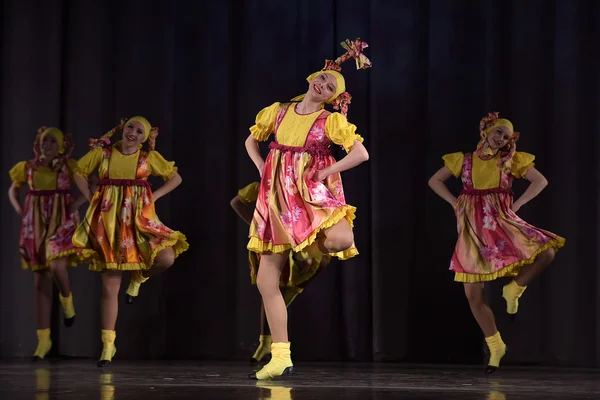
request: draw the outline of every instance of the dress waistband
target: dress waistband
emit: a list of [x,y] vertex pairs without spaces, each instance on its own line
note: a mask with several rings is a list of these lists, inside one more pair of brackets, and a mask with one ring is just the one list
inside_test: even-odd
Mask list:
[[51,196],[57,194],[69,194],[71,190],[67,189],[51,189],[49,190],[31,190],[30,189],[29,194],[36,196]]
[[331,155],[330,149],[326,147],[322,146],[288,146],[280,144],[276,142],[271,142],[268,148],[280,150],[282,152],[308,153],[313,156],[326,156]]
[[471,189],[473,188],[465,189],[464,187],[460,194],[462,195],[477,196],[483,196],[491,194],[508,194],[512,196],[514,192],[510,189],[503,188],[499,187],[495,188],[487,189]]
[[146,180],[136,179],[100,179],[97,186],[142,186],[148,188],[152,187],[151,186],[150,182]]

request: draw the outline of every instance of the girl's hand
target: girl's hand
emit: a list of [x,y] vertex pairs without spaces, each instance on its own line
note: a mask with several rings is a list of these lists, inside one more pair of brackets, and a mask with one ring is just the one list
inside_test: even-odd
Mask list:
[[323,182],[327,177],[328,176],[325,170],[319,170],[321,171],[317,171],[312,177],[312,180],[315,182]]
[[520,203],[518,202],[514,202],[512,206],[511,205],[511,210],[515,213],[517,213],[521,207]]

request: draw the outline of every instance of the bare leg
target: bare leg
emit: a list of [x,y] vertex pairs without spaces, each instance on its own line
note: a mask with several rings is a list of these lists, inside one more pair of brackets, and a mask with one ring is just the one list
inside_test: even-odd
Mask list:
[[342,219],[332,227],[325,230],[324,235],[320,241],[320,248],[330,253],[342,251],[349,249],[352,245],[354,241],[354,235],[349,223],[346,219]]
[[102,282],[101,317],[101,334],[103,345],[103,350],[97,365],[99,367],[105,367],[111,364],[112,359],[116,353],[116,348],[114,344],[116,336],[115,327],[118,314],[118,295],[121,283],[122,275],[122,271],[106,271],[101,274]]
[[145,278],[149,278],[158,274],[164,272],[174,264],[175,257],[173,249],[170,247],[159,252],[155,257],[153,266],[148,271],[144,271],[141,275]]
[[114,331],[118,314],[118,295],[121,283],[122,273],[121,271],[106,271],[101,274],[102,280],[101,316],[101,329]]
[[303,261],[312,264],[313,259],[320,263],[322,255],[332,253],[343,251],[349,249],[352,245],[354,241],[354,234],[347,220],[342,219],[332,227],[322,231],[314,242],[303,250],[294,254],[294,258],[299,261]]
[[478,283],[464,283],[465,293],[468,300],[473,315],[486,337],[492,336],[498,331],[495,322],[495,318],[492,311],[484,298],[484,282]]
[[266,316],[264,304],[265,303],[261,302],[261,315],[260,319],[261,323],[261,335],[269,335],[271,334]]
[[68,265],[67,257],[61,257],[50,262],[50,269],[52,273],[52,277],[60,293],[64,297],[68,297],[71,293],[68,271],[67,270],[67,263]]
[[490,351],[490,359],[488,365],[485,370],[485,374],[492,374],[499,366],[500,361],[506,351],[506,347],[500,336],[495,323],[495,319],[492,311],[484,298],[484,282],[477,283],[464,283],[465,293],[470,305],[471,311],[483,332]]
[[520,270],[516,278],[515,277],[515,282],[520,286],[526,286],[538,275],[553,261],[555,257],[555,250],[551,248],[539,254],[533,264],[523,266]]
[[265,365],[262,369],[249,375],[249,378],[261,380],[292,373],[293,371],[293,365],[291,358],[290,344],[288,340],[287,321],[287,308],[279,287],[279,283],[281,272],[288,258],[288,252],[281,254],[262,254],[260,261],[260,265],[257,278],[257,285],[262,297],[267,318],[271,332],[272,340],[271,351],[272,357],[269,363]]
[[73,297],[71,292],[68,271],[67,272],[68,260],[66,256],[61,258],[57,259],[50,262],[50,269],[52,273],[52,277],[59,290],[59,298],[62,306],[64,319],[64,324],[68,327],[72,326],[74,322],[76,313],[73,302]]
[[51,321],[52,288],[52,278],[49,270],[42,270],[34,273],[34,290],[35,302],[36,318],[37,330],[50,329]]
[[287,325],[287,309],[283,297],[279,288],[279,282],[282,269],[286,261],[287,253],[280,254],[262,254],[260,261],[260,265],[257,277],[257,285],[262,297],[265,311],[272,336],[274,342],[288,342]]

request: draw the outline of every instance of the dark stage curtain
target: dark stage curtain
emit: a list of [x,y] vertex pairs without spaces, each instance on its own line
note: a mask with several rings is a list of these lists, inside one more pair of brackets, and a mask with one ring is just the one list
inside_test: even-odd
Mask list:
[[[471,315],[463,290],[447,269],[457,235],[453,210],[427,187],[427,180],[442,164],[442,154],[475,149],[479,119],[489,111],[501,111],[522,134],[518,149],[537,155],[537,167],[549,178],[549,188],[519,212],[529,222],[567,238],[567,246],[558,253],[555,263],[525,291],[517,321],[508,321],[500,293],[503,280],[489,285],[489,296],[501,332],[510,350],[504,362],[586,366],[600,366],[600,286],[598,237],[600,62],[596,49],[600,39],[600,2],[557,0],[457,0],[133,1],[4,0],[1,77],[1,187],[9,188],[8,170],[14,163],[31,157],[31,146],[39,125],[56,125],[74,134],[77,158],[87,151],[87,137],[97,137],[113,127],[122,116],[144,115],[161,130],[156,149],[178,165],[184,184],[156,205],[165,224],[186,234],[191,247],[166,274],[145,284],[135,306],[122,303],[117,328],[118,358],[188,358],[247,359],[258,341],[260,296],[250,282],[245,248],[248,229],[228,206],[238,189],[259,178],[242,145],[258,111],[273,102],[288,99],[306,90],[305,77],[342,52],[339,41],[360,36],[372,46],[365,51],[374,63],[371,70],[355,71],[351,62],[343,67],[353,100],[348,118],[359,127],[371,156],[369,162],[343,175],[348,202],[358,207],[355,234],[360,256],[345,262],[333,262],[290,308],[290,332],[294,360],[334,360],[482,363],[483,336]],[[1,203],[0,354],[3,358],[30,355],[36,347],[32,273],[21,271],[18,253],[19,220],[5,198]],[[68,356],[97,357],[100,352],[100,277],[82,265],[70,271],[78,320],[69,331],[61,326],[58,306],[53,325],[54,353]],[[520,194],[526,185],[519,181],[515,189]]]

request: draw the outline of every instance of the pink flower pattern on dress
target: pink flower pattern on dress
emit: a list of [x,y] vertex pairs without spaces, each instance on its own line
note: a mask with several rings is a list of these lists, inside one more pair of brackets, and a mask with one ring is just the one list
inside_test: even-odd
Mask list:
[[[450,270],[468,275],[471,281],[482,281],[494,279],[495,273],[524,261],[531,262],[534,255],[543,247],[551,242],[553,248],[558,249],[564,245],[564,239],[550,232],[534,227],[520,218],[511,210],[512,200],[511,189],[513,178],[500,171],[499,188],[489,190],[473,191],[472,168],[472,153],[466,153],[464,159],[461,174],[464,192],[459,196],[455,211],[459,236],[450,265]],[[509,276],[514,276],[519,270],[510,270]]]
[[[349,212],[354,212],[354,207],[346,205],[342,181],[339,173],[331,175],[323,182],[315,182],[313,178],[315,174],[336,162],[329,149],[332,143],[325,133],[325,125],[327,112],[323,111],[317,118],[308,132],[303,147],[292,147],[275,142],[265,162],[253,220],[250,230],[250,236],[258,239],[264,244],[298,246],[307,240],[331,214],[341,207],[348,207]],[[279,127],[288,109],[288,105],[282,105],[279,110],[274,131],[276,140]],[[354,245],[347,253],[350,258],[355,251]]]
[[30,190],[26,195],[23,213],[20,241],[20,251],[22,258],[22,264],[24,268],[38,270],[47,268],[49,260],[59,255],[69,257],[68,265],[74,265],[80,251],[72,244],[72,237],[78,222],[78,214],[69,212],[73,200],[68,192],[72,183],[68,166],[64,164],[57,172],[56,185],[56,192],[45,193],[37,192],[34,183],[35,168],[30,163],[27,167],[27,182]]
[[296,204],[291,209],[281,214],[281,219],[283,223],[288,231],[293,231],[293,225],[298,222],[302,214],[302,210]]

